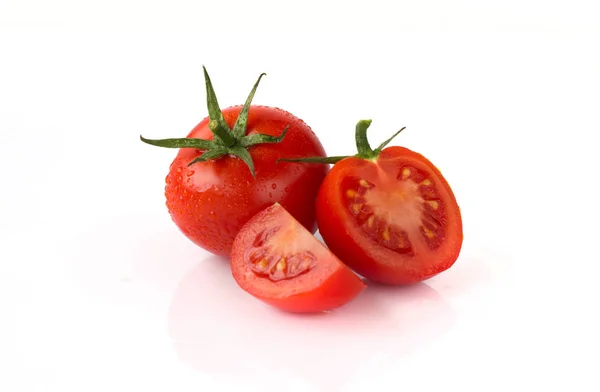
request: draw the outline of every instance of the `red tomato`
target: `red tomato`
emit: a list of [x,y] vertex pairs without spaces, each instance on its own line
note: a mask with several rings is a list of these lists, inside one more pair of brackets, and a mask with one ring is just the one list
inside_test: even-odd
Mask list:
[[[196,149],[181,149],[171,165],[166,180],[166,204],[174,222],[185,235],[199,246],[215,254],[229,256],[234,238],[243,224],[254,215],[275,202],[280,203],[305,227],[312,232],[316,232],[315,209],[314,203],[320,184],[326,175],[327,167],[306,164],[299,166],[286,162],[275,163],[280,158],[286,156],[302,156],[306,154],[325,156],[325,152],[320,142],[308,125],[288,112],[270,107],[250,106],[246,135],[261,133],[278,137],[285,127],[290,125],[285,138],[279,143],[259,144],[249,148],[255,167],[256,178],[253,177],[247,166],[240,158],[233,156],[224,156],[218,159],[188,165],[192,160],[201,155],[201,151]],[[212,140],[213,136],[208,126],[209,119],[204,119],[186,137]],[[241,110],[241,106],[223,109],[224,120],[232,127]]]
[[365,159],[358,157],[348,157],[335,164],[322,184],[317,199],[317,220],[320,233],[330,250],[359,274],[373,281],[388,284],[408,284],[429,278],[451,267],[457,259],[463,240],[461,213],[450,186],[436,167],[423,156],[404,147],[391,147],[384,149],[375,159]]
[[217,255],[229,256],[234,238],[244,223],[259,211],[276,202],[285,207],[305,228],[314,233],[316,229],[316,222],[314,201],[320,184],[324,178],[328,168],[307,164],[294,164],[277,161],[281,158],[291,156],[296,157],[309,155],[326,156],[323,146],[307,124],[287,111],[276,108],[263,106],[251,106],[251,102],[262,75],[258,79],[244,105],[220,109],[209,77],[205,70],[209,116],[199,123],[185,138],[175,139],[152,140],[141,137],[144,142],[155,146],[180,149],[172,163],[166,179],[165,197],[167,206],[172,219],[184,235],[201,247]]
[[281,205],[276,203],[257,214],[245,224],[234,241],[231,259],[231,268],[234,279],[242,289],[257,298],[280,309],[292,312],[317,312],[329,310],[342,306],[352,300],[366,287],[359,277],[346,266],[296,220]]

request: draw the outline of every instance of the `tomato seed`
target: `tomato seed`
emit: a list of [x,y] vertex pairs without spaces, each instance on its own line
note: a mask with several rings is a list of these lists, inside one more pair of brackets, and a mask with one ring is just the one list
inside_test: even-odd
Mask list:
[[422,226],[422,228],[425,234],[429,239],[433,239],[435,237],[435,233],[429,229],[424,226]]
[[382,234],[382,237],[384,241],[389,241],[390,237],[389,227],[385,227],[385,228]]
[[266,269],[266,268],[268,265],[268,261],[264,258],[257,263],[257,267],[261,269]]
[[277,263],[276,267],[278,271],[283,271],[286,267],[287,266],[286,263],[285,258],[281,258],[279,262]]
[[372,228],[375,220],[375,216],[373,215],[371,215],[367,220],[367,226],[370,228]]
[[401,173],[401,178],[404,180],[410,177],[411,173],[410,169],[406,168],[404,168]]
[[439,206],[439,205],[438,201],[434,200],[429,200],[425,201],[430,205],[432,209],[437,210]]

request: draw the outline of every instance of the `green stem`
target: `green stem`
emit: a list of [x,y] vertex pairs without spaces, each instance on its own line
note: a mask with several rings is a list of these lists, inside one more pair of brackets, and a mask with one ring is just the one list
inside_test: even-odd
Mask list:
[[[358,153],[352,157],[371,160],[377,158],[384,148],[400,133],[406,128],[404,127],[378,146],[378,149],[373,150],[370,145],[366,133],[372,121],[373,120],[361,120],[356,124],[355,137]],[[293,158],[281,158],[276,161],[298,162],[322,164],[334,164],[350,156],[334,156],[332,157],[315,157]]]
[[367,137],[366,132],[370,125],[373,120],[361,120],[356,124],[355,135],[356,144],[359,156],[366,159],[370,159],[376,157],[377,155],[372,149],[368,141]]

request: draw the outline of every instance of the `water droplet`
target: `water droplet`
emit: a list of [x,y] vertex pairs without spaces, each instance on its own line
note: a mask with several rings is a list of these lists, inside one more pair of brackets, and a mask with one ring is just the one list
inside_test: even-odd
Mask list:
[[183,168],[179,167],[177,169],[177,173],[181,173],[182,169]]
[[271,187],[274,191],[277,187],[277,184],[275,183],[274,182],[271,186]]
[[182,181],[182,176],[178,176],[177,180],[180,182]]
[[268,193],[270,194],[268,194],[271,199],[273,197],[271,192]]
[[289,193],[289,187],[285,187],[284,191],[287,193],[288,191]]
[[194,175],[195,173],[195,171],[193,170],[191,170],[187,172],[186,175],[188,177],[190,177]]

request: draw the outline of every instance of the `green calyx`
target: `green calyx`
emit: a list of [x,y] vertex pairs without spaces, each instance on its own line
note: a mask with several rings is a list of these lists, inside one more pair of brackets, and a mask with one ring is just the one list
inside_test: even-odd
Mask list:
[[282,141],[290,126],[286,126],[279,137],[263,134],[246,135],[249,110],[256,91],[262,77],[267,74],[263,73],[259,76],[237,118],[232,129],[225,120],[221,110],[211,81],[205,67],[203,66],[204,75],[206,84],[207,100],[209,119],[208,127],[214,136],[214,140],[207,140],[196,138],[178,138],[154,140],[145,138],[140,135],[140,140],[145,143],[156,146],[167,148],[191,148],[202,150],[202,154],[190,162],[188,166],[196,163],[219,158],[226,155],[236,156],[246,163],[253,177],[255,177],[254,163],[248,148],[257,144],[270,143],[278,143]]
[[[372,120],[360,120],[357,124],[355,130],[355,139],[358,153],[352,157],[371,160],[376,159],[384,148],[400,133],[406,128],[402,128],[389,138],[378,146],[375,150],[372,149],[368,141],[367,134],[367,130],[371,124]],[[332,157],[310,157],[289,159],[283,158],[278,160],[284,161],[293,162],[319,163],[324,164],[334,164],[351,156],[334,156]]]

